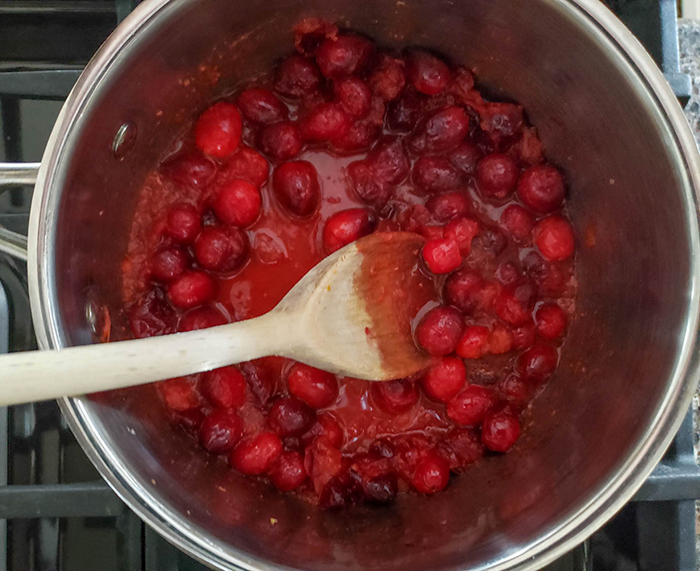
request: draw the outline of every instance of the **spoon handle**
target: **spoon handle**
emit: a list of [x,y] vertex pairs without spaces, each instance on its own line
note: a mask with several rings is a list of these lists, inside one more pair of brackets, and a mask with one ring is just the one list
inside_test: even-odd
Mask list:
[[290,346],[290,314],[274,311],[257,318],[201,330],[149,338],[66,348],[59,350],[19,352],[0,357],[0,405],[4,406],[132,386],[208,370],[265,356],[289,353]]

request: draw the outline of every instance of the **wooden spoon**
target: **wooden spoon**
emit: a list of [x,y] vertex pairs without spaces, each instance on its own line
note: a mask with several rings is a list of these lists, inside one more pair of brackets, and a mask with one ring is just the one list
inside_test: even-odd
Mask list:
[[14,353],[0,358],[1,377],[0,404],[7,405],[126,387],[199,372],[271,355],[288,357],[340,375],[378,381],[400,378],[416,373],[429,365],[429,357],[415,346],[411,332],[411,320],[431,296],[433,285],[417,268],[423,239],[414,233],[374,233],[328,256],[304,276],[272,311],[257,318],[201,330],[149,338],[67,348],[59,350]]

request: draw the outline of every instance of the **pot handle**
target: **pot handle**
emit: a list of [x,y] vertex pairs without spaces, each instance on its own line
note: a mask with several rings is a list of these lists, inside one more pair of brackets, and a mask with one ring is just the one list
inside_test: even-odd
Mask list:
[[[8,163],[0,162],[0,191],[2,193],[3,187],[15,185],[32,185],[36,183],[40,163]],[[27,260],[27,237],[0,226],[0,251],[19,259],[25,261]]]

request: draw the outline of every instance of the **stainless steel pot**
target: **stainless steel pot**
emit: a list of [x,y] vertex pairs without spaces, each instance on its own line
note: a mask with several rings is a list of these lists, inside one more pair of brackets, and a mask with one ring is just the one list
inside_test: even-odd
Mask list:
[[634,38],[597,0],[440,0],[269,0],[262,2],[195,0],[147,0],[123,23],[94,57],[66,102],[52,134],[39,172],[32,208],[29,241],[30,295],[40,346],[56,348],[92,342],[95,316],[119,303],[119,264],[140,183],[192,113],[248,76],[265,69],[290,46],[292,23],[311,14],[344,23],[390,45],[419,44],[439,50],[475,69],[481,82],[522,103],[539,129],[551,159],[565,169],[571,191],[571,211],[579,238],[579,296],[577,313],[557,376],[536,403],[520,444],[510,454],[481,463],[434,497],[403,496],[393,508],[324,513],[238,477],[170,430],[161,412],[146,406],[138,388],[111,400],[65,399],[60,407],[88,455],[115,490],[145,521],[190,555],[221,569],[418,570],[539,568],[576,545],[613,515],[634,493],[664,452],[681,421],[698,378],[697,339],[699,282],[697,196],[699,163],[694,141],[678,105],[655,65]]

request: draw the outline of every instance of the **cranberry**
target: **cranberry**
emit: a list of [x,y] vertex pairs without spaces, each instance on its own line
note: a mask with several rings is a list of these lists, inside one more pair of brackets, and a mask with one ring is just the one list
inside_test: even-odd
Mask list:
[[432,452],[419,462],[417,466],[411,482],[416,491],[423,494],[432,494],[445,488],[449,481],[449,466],[446,460],[437,454]]
[[364,81],[356,77],[350,77],[335,82],[334,89],[335,95],[337,100],[349,115],[354,118],[362,118],[367,116],[371,107],[371,99],[372,95],[369,87]]
[[344,153],[349,153],[353,154],[357,152],[366,150],[374,143],[381,133],[380,127],[366,120],[362,120],[352,124],[350,128],[344,136],[334,139],[332,143],[335,150]]
[[261,404],[265,404],[275,391],[275,381],[272,370],[265,359],[257,360],[238,364],[252,393]]
[[546,260],[553,261],[561,261],[569,259],[574,254],[575,244],[574,233],[570,223],[564,217],[557,215],[553,215],[538,222],[533,229],[533,235],[535,243]]
[[430,96],[440,93],[447,85],[450,79],[450,72],[448,66],[442,61],[430,53],[422,51],[415,50],[408,53],[406,69],[408,79],[415,88],[420,92]]
[[563,335],[567,325],[567,319],[566,314],[560,306],[554,303],[545,303],[538,307],[535,315],[535,319],[537,331],[542,338],[549,340],[555,340],[559,338]]
[[479,274],[468,268],[463,268],[450,275],[445,282],[444,295],[446,302],[458,308],[465,313],[470,314],[474,312],[480,305],[480,295],[484,284],[484,280]]
[[175,331],[176,316],[170,305],[168,304],[162,291],[158,289],[154,289],[141,299],[129,312],[129,321],[130,329],[137,338],[143,338],[167,334]]
[[167,380],[160,385],[161,393],[167,406],[172,410],[180,412],[198,408],[200,404],[199,399],[195,391],[194,384],[192,377],[180,377]]
[[282,451],[282,443],[280,439],[276,434],[269,432],[261,432],[261,433],[240,443],[233,451],[229,458],[229,462],[232,467],[243,474],[248,475],[259,475],[267,471]]
[[317,409],[326,407],[334,403],[338,395],[339,390],[337,381],[334,375],[328,372],[300,363],[296,363],[290,370],[287,377],[287,381],[290,393],[313,408]]
[[534,323],[531,321],[528,322],[512,328],[513,344],[513,348],[520,350],[525,349],[533,345],[535,341],[535,334],[536,332]]
[[497,256],[505,250],[508,244],[508,240],[504,233],[499,229],[495,227],[488,227],[482,226],[480,231],[473,241],[473,247],[481,252],[490,256]]
[[398,493],[398,481],[395,473],[388,473],[378,475],[363,482],[363,490],[366,500],[370,503],[380,505],[385,505],[394,501]]
[[371,393],[374,403],[382,410],[390,414],[401,414],[407,412],[418,402],[419,394],[414,382],[407,379],[401,379],[397,380],[371,383]]
[[417,230],[418,233],[428,240],[444,239],[444,232],[445,228],[441,226],[433,225],[421,225]]
[[276,400],[272,405],[268,413],[268,421],[272,429],[281,436],[302,436],[311,426],[315,420],[315,413],[309,406],[297,398],[290,397]]
[[252,123],[260,125],[267,125],[285,120],[288,118],[288,110],[286,106],[274,93],[267,89],[254,87],[246,89],[240,93],[237,100],[237,104],[240,111],[244,118]]
[[479,147],[475,144],[467,141],[463,141],[450,153],[449,158],[450,162],[459,172],[465,176],[470,176],[475,175],[478,163],[482,157],[482,153]]
[[515,286],[522,281],[523,276],[519,265],[513,261],[505,261],[500,263],[496,269],[495,276],[498,281],[505,286]]
[[500,393],[509,406],[517,410],[522,409],[529,401],[531,394],[531,389],[529,384],[521,379],[517,374],[510,374],[499,383],[498,388]]
[[440,306],[432,309],[424,315],[416,329],[416,337],[419,345],[430,354],[436,356],[442,356],[453,352],[464,331],[464,323],[461,313],[452,307]]
[[205,374],[201,383],[201,389],[204,396],[210,403],[216,407],[228,409],[241,407],[246,402],[247,386],[246,381],[239,369],[233,366],[229,366],[212,370]]
[[413,168],[412,180],[416,187],[425,192],[432,193],[442,192],[456,189],[460,187],[460,179],[456,170],[446,158],[433,156],[423,156],[416,161]]
[[317,66],[312,60],[296,54],[293,54],[282,61],[277,67],[274,88],[283,95],[293,98],[303,97],[314,93],[318,91],[321,79],[320,72]]
[[309,141],[330,141],[344,136],[348,131],[351,125],[351,119],[341,106],[335,103],[322,103],[313,109],[300,123],[300,131],[303,139]]
[[199,430],[199,440],[203,447],[209,452],[215,454],[220,454],[230,451],[239,441],[243,434],[243,422],[239,416],[233,411],[216,410],[206,417],[202,423]]
[[479,230],[479,224],[474,220],[466,218],[457,218],[449,222],[445,227],[444,234],[445,238],[455,241],[458,245],[461,255],[464,257],[468,256],[471,251],[472,240],[477,234]]
[[195,436],[205,418],[205,416],[201,409],[197,408],[181,411],[174,411],[172,417],[176,424],[180,426]]
[[[471,208],[471,204],[470,200],[465,193],[457,191],[431,196],[426,204],[427,208],[438,222],[448,222],[457,218],[462,218],[468,214]],[[468,245],[471,246],[471,238]]]
[[345,438],[343,430],[334,416],[330,413],[322,413],[317,416],[316,423],[303,435],[302,442],[306,445],[318,438],[324,438],[335,448],[340,449],[344,442]]
[[210,306],[202,306],[190,310],[181,317],[178,326],[178,331],[183,332],[205,329],[211,327],[223,325],[228,322],[225,316],[218,310]]
[[515,162],[508,155],[498,154],[490,154],[485,157],[478,163],[476,175],[477,186],[482,195],[487,199],[493,198],[501,200],[507,197],[515,190],[518,179],[518,168]]
[[450,357],[444,357],[434,364],[427,370],[422,379],[422,384],[423,390],[428,397],[436,401],[447,402],[451,400],[462,388],[466,381],[466,372],[465,367],[461,359]]
[[500,218],[500,223],[506,232],[512,239],[521,244],[528,244],[531,234],[535,221],[531,214],[518,204],[512,204],[503,211]]
[[341,34],[334,38],[326,38],[319,47],[316,54],[316,60],[322,74],[327,78],[336,79],[347,77],[363,70],[370,61],[374,50],[373,43],[363,37],[352,34]]
[[558,355],[556,349],[548,345],[542,344],[536,344],[531,347],[519,355],[515,363],[515,370],[523,379],[532,381],[537,383],[541,383],[550,377],[555,371],[558,361]]
[[192,152],[172,158],[163,164],[162,171],[175,182],[183,186],[188,186],[198,188],[205,187],[212,179],[216,173],[216,166],[212,160],[199,152]]
[[376,222],[371,212],[365,208],[354,208],[335,213],[326,222],[323,232],[323,242],[325,251],[329,254],[356,240],[373,232]]
[[517,196],[528,209],[540,214],[547,214],[559,209],[564,199],[564,182],[561,173],[550,165],[543,164],[532,166],[523,172],[517,184]]
[[503,325],[498,323],[494,325],[489,337],[488,344],[489,352],[493,354],[501,354],[509,352],[513,346],[513,337],[510,329]]
[[387,54],[381,54],[379,63],[372,72],[369,77],[368,81],[373,93],[386,101],[393,101],[402,93],[406,80],[403,62],[399,59],[393,57]]
[[513,286],[505,287],[498,296],[495,303],[495,309],[498,316],[504,321],[513,325],[520,325],[526,322],[531,318],[532,308],[534,304],[534,288],[529,284],[526,283]]
[[308,216],[316,210],[320,201],[320,186],[317,172],[314,166],[306,161],[295,161],[281,164],[275,170],[273,176],[273,187],[277,198],[284,207],[292,213],[299,216]]
[[524,263],[528,274],[535,283],[541,296],[553,297],[557,297],[563,294],[566,288],[568,279],[566,273],[557,264],[548,262],[544,260],[535,252],[531,252],[524,258]]
[[186,272],[179,278],[170,284],[168,290],[168,295],[172,304],[177,307],[184,309],[193,308],[213,300],[216,293],[216,286],[212,278],[202,271],[195,270]]
[[422,250],[422,255],[426,265],[431,272],[435,274],[447,274],[458,268],[461,264],[461,256],[458,244],[453,240],[445,239],[426,240]]
[[302,138],[299,128],[292,122],[285,121],[265,126],[260,130],[258,137],[259,146],[264,153],[273,159],[279,161],[283,161],[291,159],[298,155],[302,148]]
[[219,191],[214,202],[213,207],[214,212],[218,219],[225,223],[241,227],[245,227],[249,226],[256,221],[259,216],[262,202],[259,190],[252,184],[246,180],[237,179],[223,186]]
[[229,182],[236,179],[243,179],[248,181],[259,188],[266,182],[269,174],[269,165],[266,159],[258,152],[248,147],[241,146],[237,152],[229,158],[222,172],[221,176],[222,182]]
[[203,112],[198,119],[194,129],[195,142],[198,148],[208,155],[218,158],[226,157],[236,150],[241,141],[242,123],[240,114],[236,106],[230,103],[221,101],[213,105]]
[[457,346],[455,351],[460,358],[467,359],[479,359],[487,352],[490,332],[488,328],[484,326],[474,325],[466,326],[464,333]]
[[483,423],[481,435],[482,441],[486,447],[490,450],[498,452],[506,452],[514,445],[518,438],[520,433],[520,423],[516,415],[506,409],[486,415]]
[[372,170],[380,181],[387,184],[394,185],[399,184],[408,174],[410,167],[410,163],[402,142],[398,137],[385,137],[371,150],[366,159],[367,164]]
[[418,128],[411,142],[412,149],[419,153],[444,151],[454,147],[468,134],[469,124],[469,119],[464,109],[456,106],[449,106],[431,114]]
[[485,132],[489,134],[492,141],[498,145],[502,142],[509,143],[518,137],[522,131],[524,122],[522,107],[513,103],[491,102],[484,104],[480,112],[481,117],[480,126]]
[[497,403],[497,397],[494,391],[488,388],[476,385],[468,385],[449,402],[447,406],[447,414],[454,422],[461,426],[477,426],[482,423],[486,415]]
[[328,439],[321,437],[315,440],[311,445],[306,448],[305,455],[305,468],[313,483],[314,489],[317,494],[321,494],[325,485],[341,472],[342,468],[342,456],[340,450],[333,446]]
[[350,506],[353,501],[353,493],[349,486],[339,478],[333,477],[323,488],[319,496],[319,506],[325,509],[344,509]]
[[390,198],[391,190],[389,186],[379,180],[364,160],[362,161],[356,161],[348,165],[347,172],[351,182],[352,187],[358,199],[367,204],[380,208],[384,206]]
[[151,271],[154,278],[159,281],[167,283],[176,279],[182,275],[189,265],[189,256],[185,251],[179,248],[168,248],[157,253],[153,258],[151,264]]
[[412,131],[419,119],[423,111],[423,106],[425,101],[425,97],[414,91],[407,91],[400,97],[389,105],[387,115],[387,125],[391,130],[401,132],[408,132]]
[[228,226],[206,226],[201,231],[194,244],[194,254],[199,265],[205,269],[222,272],[231,272],[240,268],[247,259],[250,247],[247,235],[237,228]]
[[476,431],[472,429],[454,428],[448,435],[445,441],[450,447],[454,453],[457,464],[455,467],[464,467],[480,459],[484,454],[484,447]]
[[187,244],[193,242],[200,230],[201,226],[201,217],[199,212],[194,206],[187,204],[179,204],[170,209],[167,219],[167,232],[169,236],[179,243]]
[[277,489],[284,492],[288,492],[296,489],[302,485],[306,480],[307,476],[304,466],[304,462],[300,453],[293,451],[285,451],[280,454],[270,468],[270,479]]

